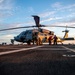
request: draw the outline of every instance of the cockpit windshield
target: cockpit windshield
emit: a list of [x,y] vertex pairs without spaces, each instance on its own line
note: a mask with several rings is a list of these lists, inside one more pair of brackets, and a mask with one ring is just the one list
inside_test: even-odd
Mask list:
[[20,35],[25,35],[29,32],[28,31],[24,31],[19,34]]

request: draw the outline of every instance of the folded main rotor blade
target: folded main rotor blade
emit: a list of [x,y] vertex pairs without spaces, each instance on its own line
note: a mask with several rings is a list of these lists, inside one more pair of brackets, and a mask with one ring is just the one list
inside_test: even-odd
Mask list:
[[34,16],[35,23],[37,27],[40,27],[40,17],[36,15],[32,15],[33,18]]
[[4,31],[11,30],[17,29],[26,28],[37,27],[35,26],[25,26],[23,27],[16,27],[12,28],[2,29],[0,31]]

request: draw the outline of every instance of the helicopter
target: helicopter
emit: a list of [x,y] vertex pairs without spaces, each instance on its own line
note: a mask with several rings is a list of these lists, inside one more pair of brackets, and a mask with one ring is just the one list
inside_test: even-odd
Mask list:
[[[27,30],[20,33],[18,36],[14,37],[14,41],[15,39],[16,41],[25,43],[26,41],[27,44],[31,42],[33,42],[33,45],[35,41],[38,46],[39,43],[39,45],[43,43],[44,42],[48,42],[48,38],[51,36],[54,37],[54,33],[55,32],[44,29],[40,28],[41,27],[45,27],[45,25],[42,25],[38,22],[40,22],[40,17],[38,16],[33,16],[36,24],[36,26],[38,29]],[[65,32],[65,34],[63,38],[57,37],[59,39],[56,41],[61,43],[66,40],[74,40],[74,38],[72,37],[68,37],[68,34],[69,30],[67,30],[67,25],[66,28],[64,31],[61,32]],[[37,38],[34,40],[33,39],[33,37]],[[36,40],[37,39],[37,42]]]
[[[27,28],[31,28],[32,27],[32,28],[36,27],[36,29],[32,29],[21,32],[19,35],[15,36],[13,40],[16,41],[29,44],[33,42],[33,45],[35,42],[38,46],[39,45],[43,44],[43,42],[48,42],[48,38],[51,36],[54,37],[54,32],[46,29],[42,29],[41,27],[65,27],[65,26],[52,26],[54,25],[50,26],[42,25],[40,23],[40,17],[36,15],[32,15],[32,16],[34,19],[36,25],[35,26],[30,26],[18,27],[14,28],[2,29],[0,31],[13,30],[14,29]],[[59,39],[56,41],[61,43],[66,40],[74,40],[74,38],[72,37],[68,37],[68,34],[69,30],[67,30],[67,28],[75,28],[75,27],[72,27],[68,26],[70,27],[66,26],[66,28],[66,30],[62,32],[65,32],[65,34],[63,38],[57,37]]]
[[21,32],[18,36],[14,37],[14,41],[15,39],[16,41],[25,43],[30,44],[32,41],[34,45],[35,42],[37,45],[40,45],[44,42],[48,42],[49,35],[50,36],[55,34],[53,33],[55,32],[51,31],[45,29],[39,28],[43,26],[39,24],[39,20],[40,20],[39,16],[33,16],[36,24],[36,27],[38,28],[34,29],[28,30]]

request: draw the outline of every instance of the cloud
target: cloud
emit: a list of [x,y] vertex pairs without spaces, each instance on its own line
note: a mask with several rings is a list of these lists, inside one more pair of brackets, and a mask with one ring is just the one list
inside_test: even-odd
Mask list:
[[13,5],[12,1],[14,0],[2,0],[0,3],[0,10],[11,10]]
[[28,7],[27,10],[29,13],[34,12],[34,11],[33,7]]
[[41,14],[38,15],[43,18],[46,17],[51,16],[49,15],[54,15],[55,13],[55,11],[47,11],[49,12],[45,12]]
[[0,0],[0,4],[1,3],[5,0]]
[[53,8],[58,8],[62,7],[62,6],[60,2],[57,2],[51,5]]
[[13,1],[15,0],[0,0],[0,19],[11,16],[12,15],[13,7]]
[[55,17],[51,18],[48,18],[44,20],[41,21],[41,23],[50,21],[57,20],[59,20],[63,18],[61,17]]
[[[65,6],[64,5],[62,5],[62,3],[59,2],[57,2],[51,5],[52,8],[54,8],[54,9],[52,9],[52,11],[51,10],[47,10],[47,12],[45,12],[38,15],[42,18],[44,19],[41,21],[42,24],[44,22],[58,21],[59,22],[61,21],[62,22],[62,21],[67,21],[67,20],[70,20],[75,17],[75,4],[70,4]],[[68,24],[70,25],[71,23]],[[74,24],[73,22],[72,24]],[[65,13],[65,12],[67,12]],[[55,9],[55,10],[54,9]]]
[[20,27],[26,26],[30,26],[34,25],[34,22],[30,21],[28,22],[16,23],[9,24],[9,28]]
[[12,34],[8,34],[0,36],[0,43],[4,42],[11,43],[10,40],[13,39],[14,35]]
[[75,16],[75,12],[70,13],[72,14],[67,15],[67,17],[74,17]]
[[59,8],[62,10],[63,9],[70,9],[75,7],[75,4],[70,5]]
[[[59,2],[57,2],[51,5],[52,8],[54,8],[56,11],[62,10],[63,11],[63,10],[71,10],[72,11],[72,8],[73,10],[75,9],[75,4],[66,5],[66,6],[62,5],[62,3]],[[74,8],[74,9],[73,9]]]
[[75,26],[75,21],[71,20],[73,21],[66,21],[53,23],[52,25],[61,26],[67,26],[65,25],[70,26]]

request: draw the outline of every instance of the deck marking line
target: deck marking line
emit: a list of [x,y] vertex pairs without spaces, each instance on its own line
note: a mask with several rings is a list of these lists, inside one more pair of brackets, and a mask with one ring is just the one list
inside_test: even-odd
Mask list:
[[27,48],[23,48],[18,50],[8,51],[4,52],[0,52],[0,55],[3,55],[13,53],[24,51],[30,50],[31,49],[35,49],[43,46],[37,46],[35,47]]
[[64,48],[73,52],[75,52],[75,50],[73,49],[67,48],[69,47],[61,46]]

